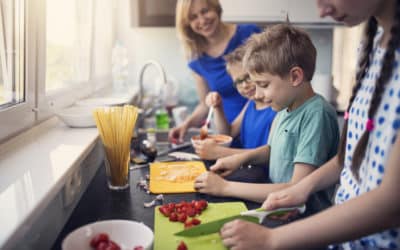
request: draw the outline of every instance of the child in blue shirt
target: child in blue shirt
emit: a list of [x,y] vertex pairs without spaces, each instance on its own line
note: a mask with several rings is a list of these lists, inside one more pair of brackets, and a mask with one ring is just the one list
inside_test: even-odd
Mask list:
[[226,119],[222,105],[222,100],[220,95],[216,92],[210,92],[206,98],[206,103],[210,108],[214,108],[214,121],[216,125],[218,133],[225,134],[235,137],[240,136],[240,141],[243,148],[224,147],[209,139],[196,141],[194,144],[195,152],[203,159],[207,159],[212,160],[242,152],[247,149],[252,149],[266,144],[267,143],[271,125],[276,113],[269,106],[254,98],[256,87],[254,83],[250,81],[249,75],[245,72],[242,66],[242,61],[245,49],[241,46],[225,57],[227,65],[227,69],[233,80],[235,86],[240,94],[249,100],[241,112],[231,125]]
[[399,197],[400,183],[400,138],[399,134],[400,118],[400,1],[350,0],[326,0],[318,2],[321,16],[330,16],[352,27],[367,20],[364,39],[361,45],[359,64],[356,81],[345,116],[345,122],[338,154],[326,164],[293,186],[269,195],[263,207],[267,209],[290,206],[304,203],[311,194],[336,183],[340,178],[340,184],[335,197],[336,205],[314,216],[274,229],[269,229],[237,220],[226,224],[221,231],[221,236],[225,245],[233,249],[311,249],[332,244],[328,249],[351,249],[355,250],[386,249],[400,249],[400,201]]
[[[320,95],[315,94],[310,83],[315,69],[316,50],[307,33],[302,30],[283,24],[269,27],[265,32],[253,35],[246,43],[246,51],[243,62],[245,70],[250,74],[251,79],[256,85],[256,98],[262,101],[278,112],[274,120],[269,138],[268,145],[230,156],[218,159],[215,165],[211,166],[210,171],[199,176],[195,181],[195,188],[200,192],[220,196],[226,196],[240,198],[260,202],[264,201],[271,192],[289,187],[314,171],[336,154],[339,138],[339,132],[335,109]],[[221,177],[228,175],[241,166],[250,164],[269,166],[269,178],[271,183],[263,184],[236,182],[226,180]],[[325,192],[314,197],[311,208],[319,209],[329,205],[329,198]],[[320,200],[322,204],[318,204]]]

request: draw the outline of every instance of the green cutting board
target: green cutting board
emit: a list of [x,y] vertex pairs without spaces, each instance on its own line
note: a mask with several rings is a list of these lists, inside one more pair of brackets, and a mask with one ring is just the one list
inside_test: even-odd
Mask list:
[[[173,234],[184,229],[183,223],[177,222],[170,222],[168,218],[161,214],[157,206],[155,209],[155,220],[154,231],[155,235],[154,242],[154,250],[176,250],[178,245],[181,240],[185,242],[189,250],[207,250],[211,249],[216,250],[223,250],[228,249],[223,246],[219,233],[196,237],[182,237],[176,236]],[[201,215],[196,217],[200,219],[202,223],[206,223],[218,219],[230,216],[237,215],[241,212],[248,210],[243,202],[226,202],[224,203],[209,203],[207,208]]]

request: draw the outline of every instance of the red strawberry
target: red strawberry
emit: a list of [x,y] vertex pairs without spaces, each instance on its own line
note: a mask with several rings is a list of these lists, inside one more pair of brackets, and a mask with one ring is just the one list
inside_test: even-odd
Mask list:
[[187,246],[186,245],[183,241],[181,241],[177,248],[177,250],[188,250]]
[[109,236],[105,233],[100,233],[96,235],[91,239],[90,244],[91,247],[95,248],[102,242],[108,242],[109,240]]

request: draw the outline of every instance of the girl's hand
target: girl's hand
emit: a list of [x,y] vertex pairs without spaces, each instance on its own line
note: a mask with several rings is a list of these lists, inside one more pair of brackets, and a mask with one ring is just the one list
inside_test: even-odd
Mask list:
[[222,176],[227,176],[229,175],[238,168],[239,168],[241,164],[238,161],[233,154],[232,156],[224,157],[217,160],[215,164],[210,167],[210,171],[211,171],[218,174]]
[[223,191],[227,183],[223,178],[212,172],[205,172],[197,177],[195,180],[194,187],[197,191],[201,193],[205,193],[217,196],[223,196],[224,191]]
[[299,185],[294,185],[285,189],[269,194],[266,200],[262,205],[262,209],[263,208],[267,210],[270,210],[287,207],[291,207],[304,204],[307,201],[308,197],[308,193],[307,191],[302,189]]
[[222,99],[220,95],[216,92],[210,92],[206,97],[205,102],[208,107],[219,107],[221,105],[222,101]]
[[216,152],[221,146],[218,145],[214,140],[210,139],[206,139],[204,140],[196,140],[193,145],[196,154],[202,159],[213,160],[217,158],[217,156]]
[[271,237],[272,230],[254,223],[249,222],[241,220],[236,220],[226,223],[221,229],[220,234],[224,245],[230,249],[235,250],[261,249],[272,249],[269,243],[269,240]]

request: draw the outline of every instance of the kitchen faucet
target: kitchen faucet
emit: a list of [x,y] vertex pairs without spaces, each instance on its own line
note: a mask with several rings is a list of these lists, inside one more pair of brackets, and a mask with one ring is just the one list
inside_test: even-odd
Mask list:
[[[138,99],[137,104],[138,107],[144,109],[144,107],[142,107],[143,103],[144,92],[143,79],[144,73],[147,67],[151,65],[155,66],[156,68],[159,72],[162,78],[162,82],[163,84],[167,84],[167,79],[165,71],[161,64],[156,61],[152,60],[148,60],[150,61],[145,62],[139,71],[139,95]],[[154,110],[155,107],[154,107],[147,110],[144,110],[144,115],[147,116],[151,114]]]

